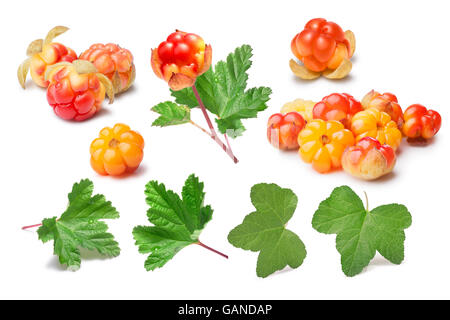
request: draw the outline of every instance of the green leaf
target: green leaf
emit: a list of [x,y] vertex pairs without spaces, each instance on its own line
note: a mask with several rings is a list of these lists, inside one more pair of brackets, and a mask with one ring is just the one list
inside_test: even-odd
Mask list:
[[133,235],[140,253],[146,254],[150,254],[145,263],[145,267],[148,271],[162,267],[178,253],[182,249],[191,244],[199,243],[199,236],[204,227],[212,218],[213,211],[210,206],[204,206],[204,200],[205,194],[203,190],[204,186],[195,175],[190,175],[186,181],[182,191],[182,199],[174,192],[166,189],[165,185],[151,180],[145,187],[146,201],[150,207],[147,212],[148,219],[154,226],[138,226],[134,228]]
[[[262,87],[246,89],[247,85],[248,76],[247,72],[251,66],[252,48],[248,45],[244,45],[239,47],[232,53],[228,55],[226,61],[219,61],[214,68],[210,68],[207,72],[196,79],[196,86],[200,96],[207,109],[218,117],[216,120],[220,132],[225,133],[234,138],[241,135],[245,128],[242,123],[241,119],[255,118],[259,112],[265,110],[272,92],[270,88]],[[171,91],[171,93],[177,103],[186,105],[190,108],[198,107],[198,103],[191,88],[187,88],[179,91]]]
[[119,213],[103,195],[98,195],[92,196],[94,186],[90,180],[85,179],[73,185],[72,192],[68,194],[69,204],[66,210],[58,220],[56,217],[42,220],[42,225],[38,230],[39,239],[43,242],[54,241],[54,254],[57,255],[61,264],[65,264],[71,270],[78,270],[81,264],[80,247],[90,250],[94,250],[102,255],[114,257],[120,255],[120,249],[112,234],[107,233],[108,227],[104,222],[97,220],[104,219],[114,219],[119,218]]
[[[218,109],[217,100],[215,96],[216,93],[217,79],[212,67],[203,74],[197,78],[195,85],[198,91],[205,106],[208,110],[214,114],[218,114]],[[175,99],[178,104],[182,104],[187,106],[190,108],[194,108],[200,106],[191,87],[189,87],[178,91],[171,90],[171,94]]]
[[286,224],[292,217],[296,209],[298,200],[296,195],[290,189],[283,189],[277,185],[273,184],[258,184],[252,187],[251,194],[251,199],[253,204],[257,211],[246,216],[243,222],[231,231],[228,236],[229,242],[235,247],[256,252],[260,251],[258,258],[256,271],[259,277],[266,277],[275,272],[283,269],[288,265],[292,268],[298,268],[303,262],[306,256],[306,250],[304,245],[300,238],[294,233],[286,229]]
[[187,106],[183,105],[179,105],[169,101],[165,101],[167,102],[160,103],[152,108],[152,112],[153,111],[161,115],[152,124],[152,126],[158,126],[162,127],[182,124],[190,122],[190,110]]
[[394,264],[400,264],[404,258],[404,247],[405,235],[404,230],[412,224],[412,217],[405,206],[397,204],[384,205],[370,211],[365,208],[361,200],[352,189],[347,186],[342,186],[334,190],[329,198],[323,201],[314,215],[312,222],[313,228],[322,233],[329,234],[337,234],[336,241],[336,247],[341,256],[342,269],[344,274],[351,277],[360,273],[370,262],[378,251],[381,255]]
[[[193,91],[191,87],[188,87],[181,90],[175,91],[170,89],[171,95],[171,96],[175,98],[175,102],[181,105],[185,105],[192,109],[193,108],[198,107],[198,102]],[[199,79],[205,76],[201,74],[201,76],[197,78],[196,85],[198,90],[199,84]]]
[[[241,95],[221,113],[220,118],[216,120],[220,132],[225,133],[232,137],[240,136],[245,129],[245,128],[242,124],[241,119],[255,118],[259,112],[265,110],[267,107],[266,102],[270,99],[269,97],[272,92],[270,88],[264,87],[257,88],[253,88],[247,91],[242,95]],[[241,107],[245,105],[245,108]]]

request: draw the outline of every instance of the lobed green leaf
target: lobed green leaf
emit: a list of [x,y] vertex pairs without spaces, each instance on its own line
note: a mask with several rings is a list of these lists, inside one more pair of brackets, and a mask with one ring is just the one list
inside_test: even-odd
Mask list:
[[161,115],[152,123],[152,126],[157,126],[162,127],[182,124],[190,122],[190,110],[187,106],[183,105],[179,105],[170,101],[166,101],[157,105],[152,108],[151,110]]
[[235,247],[256,252],[260,251],[258,258],[256,271],[259,277],[266,277],[273,273],[286,267],[297,268],[303,263],[307,253],[304,245],[298,236],[291,231],[287,230],[285,225],[292,217],[295,211],[298,200],[296,195],[290,189],[283,189],[274,184],[256,184],[251,191],[251,200],[257,211],[246,216],[241,224],[231,230],[228,236],[228,241]]
[[172,191],[167,189],[163,184],[156,181],[150,181],[146,186],[145,194],[147,203],[150,207],[147,212],[148,219],[154,226],[138,226],[133,229],[133,236],[140,253],[149,255],[144,265],[147,271],[162,267],[178,253],[182,249],[187,246],[199,242],[198,237],[205,226],[212,218],[213,211],[211,207],[204,205],[204,184],[194,175],[190,175],[186,181],[182,191],[182,198]]
[[329,234],[337,234],[336,241],[336,247],[341,256],[341,263],[344,274],[351,277],[361,273],[374,257],[377,251],[388,260],[395,264],[400,264],[404,258],[404,247],[405,235],[404,230],[410,226],[412,221],[410,213],[404,205],[395,204],[380,206],[369,212],[365,209],[361,200],[352,189],[346,186],[342,186],[334,189],[330,197],[323,201],[314,215],[312,221],[313,228],[322,233]]
[[85,179],[73,185],[72,191],[68,194],[69,204],[66,210],[58,220],[56,217],[49,219],[44,219],[41,226],[38,230],[39,239],[43,242],[54,241],[54,254],[58,256],[60,263],[66,265],[71,270],[75,270],[79,269],[81,264],[80,247],[90,250],[94,250],[102,255],[114,257],[120,255],[120,248],[113,235],[107,232],[108,226],[99,219],[114,219],[119,218],[119,213],[103,195],[98,195],[92,196],[94,186],[90,180]]

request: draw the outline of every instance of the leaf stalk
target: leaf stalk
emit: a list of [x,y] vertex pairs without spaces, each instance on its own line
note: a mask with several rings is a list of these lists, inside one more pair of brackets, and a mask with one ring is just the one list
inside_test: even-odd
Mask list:
[[28,229],[42,226],[42,223],[41,223],[39,224],[38,224],[27,226],[22,227],[22,230],[26,230]]
[[196,244],[200,246],[217,254],[227,259],[229,258],[228,255],[225,254],[208,246],[204,244],[200,241],[199,240]]
[[201,99],[195,84],[191,87],[197,100],[199,104],[199,106],[204,116],[209,128],[211,132],[211,137],[227,154],[233,161],[234,163],[238,163],[239,161],[235,156],[229,146],[229,143],[227,137],[228,148],[219,137],[214,127],[205,107],[202,100]]
[[366,211],[369,212],[369,202],[367,193],[364,191],[366,203]]
[[211,137],[211,133],[209,132],[205,129],[196,123],[194,121],[190,120],[190,123],[195,126],[195,127],[199,129],[203,132]]

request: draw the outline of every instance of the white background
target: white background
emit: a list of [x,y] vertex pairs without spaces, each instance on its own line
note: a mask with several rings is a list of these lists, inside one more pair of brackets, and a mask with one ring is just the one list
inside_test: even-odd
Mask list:
[[[1,58],[0,195],[0,298],[127,298],[164,299],[247,298],[251,299],[368,298],[449,298],[450,271],[448,186],[449,140],[449,36],[448,1],[220,1],[78,1],[71,3],[40,1],[11,1],[0,10],[0,28],[2,35]],[[401,146],[394,174],[377,182],[359,181],[341,172],[321,175],[300,160],[296,153],[278,152],[267,143],[265,133],[266,119],[286,102],[300,97],[317,100],[333,92],[347,92],[359,98],[372,89],[395,92],[404,108],[414,103],[421,103],[441,112],[444,127],[429,147]],[[254,64],[250,71],[250,86],[268,85],[274,90],[269,108],[256,119],[245,121],[248,132],[231,143],[240,161],[237,166],[205,135],[191,125],[166,128],[151,128],[151,123],[157,117],[149,110],[154,104],[171,99],[167,85],[153,74],[150,65],[150,51],[176,28],[200,34],[213,48],[213,62],[222,59],[237,46],[248,43],[254,48]],[[57,39],[80,53],[95,42],[114,42],[133,51],[137,71],[136,83],[130,91],[120,96],[93,119],[82,123],[66,122],[56,117],[46,101],[45,92],[29,81],[24,92],[16,81],[16,68],[25,58],[25,49],[30,41],[42,37],[55,25],[67,25],[72,29]],[[413,217],[413,226],[406,231],[405,262],[399,266],[392,265],[377,255],[365,271],[354,278],[346,278],[340,267],[340,257],[335,248],[335,236],[319,234],[311,226],[311,219],[320,202],[330,194],[333,187],[348,184],[359,194],[368,191],[371,207],[396,202],[407,205]],[[184,249],[162,269],[147,273],[143,266],[146,257],[138,253],[131,234],[133,226],[147,224],[143,188],[148,180],[157,179],[178,192],[187,176],[194,172],[205,182],[206,200],[215,210],[213,219],[200,236],[203,242],[229,254],[228,261],[195,245]],[[40,222],[45,217],[59,216],[64,210],[72,184],[83,178],[93,179],[96,192],[104,194],[121,213],[121,219],[108,222],[122,249],[119,258],[103,260],[84,254],[81,269],[75,273],[64,270],[52,254],[52,243],[42,244],[34,231],[21,231],[21,226]],[[257,278],[255,270],[257,254],[235,248],[227,242],[228,232],[253,210],[249,196],[251,186],[261,182],[271,182],[293,189],[299,198],[299,206],[288,227],[302,238],[309,254],[300,269],[279,272],[266,279]],[[317,17],[324,17],[354,31],[358,40],[352,75],[343,81],[319,80],[307,83],[294,78],[288,66],[291,39],[308,20]],[[136,175],[121,179],[98,176],[89,166],[89,144],[103,127],[113,125],[118,122],[125,122],[144,136],[146,144],[144,161]],[[193,118],[204,124],[199,110],[194,110]]]

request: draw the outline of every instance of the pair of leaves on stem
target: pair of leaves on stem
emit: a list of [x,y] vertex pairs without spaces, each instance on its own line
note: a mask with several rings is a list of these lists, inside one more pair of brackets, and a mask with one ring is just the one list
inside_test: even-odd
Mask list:
[[[162,266],[175,256],[178,251],[191,244],[201,244],[198,238],[202,230],[212,217],[213,211],[210,206],[204,206],[204,185],[192,174],[186,181],[182,191],[182,198],[172,191],[166,189],[164,185],[152,180],[145,187],[146,200],[150,207],[147,214],[149,220],[154,226],[139,226],[134,228],[133,235],[141,253],[151,253],[144,265],[147,270],[153,270]],[[107,232],[108,226],[101,219],[119,219],[119,213],[103,195],[92,196],[94,186],[90,180],[82,180],[74,185],[68,196],[69,202],[66,210],[59,219],[55,217],[43,220],[42,225],[38,230],[39,239],[45,243],[54,240],[54,254],[58,256],[60,263],[66,265],[71,270],[79,270],[81,263],[81,256],[79,248],[95,250],[102,255],[114,257],[119,255],[120,249],[112,234]]]
[[[247,89],[248,71],[252,64],[252,48],[248,45],[243,45],[228,55],[226,61],[219,61],[216,65],[214,69],[212,67],[205,73],[198,77],[195,84],[200,96],[206,107],[209,111],[217,116],[216,122],[219,130],[222,134],[226,133],[231,137],[235,138],[240,135],[245,129],[241,119],[255,118],[259,112],[265,110],[272,92],[270,88],[262,87]],[[168,101],[159,104],[151,109],[160,114],[160,117],[154,121],[153,126],[165,126],[176,125],[190,122],[190,109],[198,106],[199,104],[191,87],[178,91],[170,91],[176,103]]]
[[[312,222],[313,228],[322,233],[329,234],[337,234],[336,243],[337,250],[341,255],[341,263],[344,274],[348,276],[354,276],[360,273],[370,262],[378,251],[381,255],[394,264],[400,264],[404,258],[404,247],[405,235],[404,230],[410,226],[412,221],[410,214],[405,206],[397,204],[386,205],[378,207],[371,211],[365,208],[361,200],[352,189],[345,185],[334,190],[329,198],[323,201],[314,215]],[[258,258],[256,271],[258,276],[265,277],[279,270],[284,269],[288,264],[292,269],[300,266],[306,256],[305,246],[297,235],[285,228],[286,224],[292,217],[297,205],[297,197],[291,190],[282,188],[273,184],[260,184],[254,186],[251,191],[251,199],[256,211],[246,216],[242,224],[238,226],[229,233],[228,239],[231,244],[245,250],[260,251]]]

